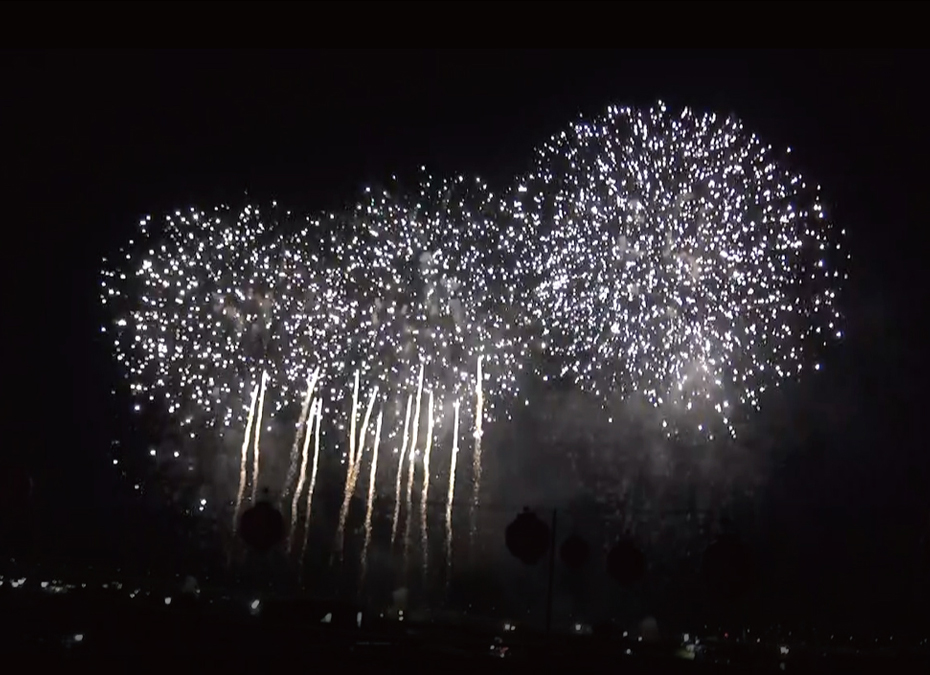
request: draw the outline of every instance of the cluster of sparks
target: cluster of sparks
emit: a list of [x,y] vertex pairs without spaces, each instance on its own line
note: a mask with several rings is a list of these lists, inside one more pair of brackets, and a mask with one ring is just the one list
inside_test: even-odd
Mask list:
[[[134,240],[103,272],[102,299],[112,310],[115,324],[104,327],[141,403],[156,404],[192,433],[206,426],[244,428],[237,513],[248,481],[254,493],[260,468],[262,416],[300,408],[285,490],[295,523],[306,488],[306,522],[318,471],[321,418],[345,435],[346,497],[340,517],[340,538],[365,451],[373,451],[368,487],[369,524],[379,444],[388,442],[397,456],[392,541],[397,533],[401,501],[406,501],[408,547],[415,466],[420,466],[423,509],[429,499],[431,446],[442,428],[452,452],[447,502],[452,507],[458,451],[470,448],[476,496],[485,415],[504,418],[526,375],[556,376],[600,397],[642,397],[662,412],[663,426],[686,418],[711,435],[720,423],[731,433],[734,408],[757,407],[763,390],[801,372],[813,340],[821,344],[841,335],[836,295],[844,276],[833,264],[844,255],[814,187],[734,119],[684,112],[673,116],[661,104],[649,110],[613,109],[593,123],[577,123],[539,148],[531,171],[500,196],[479,179],[422,177],[415,191],[369,189],[352,209],[315,219],[298,218],[280,208],[175,212],[160,222],[145,217]],[[459,444],[459,426],[474,438]]]
[[[477,361],[483,360],[489,410],[516,393],[528,348],[519,307],[520,284],[508,255],[515,248],[497,228],[501,203],[482,181],[460,178],[440,182],[425,176],[412,198],[366,189],[364,200],[346,214],[333,214],[320,219],[299,219],[274,207],[270,214],[250,205],[237,214],[227,207],[168,215],[162,224],[142,219],[137,237],[104,272],[102,298],[116,313],[115,326],[102,329],[112,335],[117,360],[126,365],[133,391],[149,402],[159,404],[183,426],[241,424],[251,388],[265,371],[275,390],[269,400],[272,416],[299,399],[309,373],[318,365],[322,370],[319,389],[328,392],[330,406],[357,369],[365,385],[383,393],[407,391],[416,385],[418,369],[424,367],[427,386],[451,422],[451,405],[474,390]],[[344,429],[348,411],[327,407],[322,411],[335,417]]]
[[[529,347],[518,300],[523,285],[510,255],[516,246],[509,239],[512,233],[500,228],[502,201],[479,179],[436,180],[424,174],[414,193],[365,190],[364,199],[344,218],[347,235],[337,247],[336,257],[344,264],[347,294],[351,301],[350,319],[341,338],[351,349],[350,359],[360,369],[362,380],[384,392],[410,392],[416,388],[420,374],[441,413],[439,422],[451,422],[453,403],[474,395],[477,361],[483,361],[483,388],[489,396],[488,414],[494,416],[496,407],[517,395],[520,375],[528,360]],[[395,415],[401,417],[404,398],[396,398]],[[507,416],[507,409],[502,406],[498,415]]]
[[640,397],[661,411],[662,425],[668,429],[686,419],[709,437],[721,425],[733,435],[732,417],[737,407],[758,408],[762,392],[786,378],[796,377],[816,347],[842,336],[835,294],[845,276],[833,266],[845,257],[820,201],[819,188],[787,168],[786,162],[735,119],[685,110],[675,115],[660,104],[651,109],[611,108],[600,120],[575,124],[539,148],[533,171],[519,182],[512,200],[515,218],[537,244],[530,256],[538,273],[533,311],[558,373],[604,400],[609,396]]
[[257,206],[246,206],[238,214],[223,206],[209,212],[193,210],[168,214],[162,222],[154,222],[150,215],[141,221],[138,234],[103,273],[102,300],[116,314],[115,325],[103,328],[112,338],[117,360],[126,367],[133,392],[145,402],[160,405],[181,427],[228,426],[241,421],[252,385],[266,372],[277,393],[270,401],[274,411],[280,411],[300,389],[311,365],[326,360],[334,370],[341,366],[339,336],[348,312],[337,271],[325,265],[326,238],[310,240],[311,234],[322,231],[319,221],[304,221],[297,232],[281,238],[277,232],[291,215],[276,210],[266,215]]

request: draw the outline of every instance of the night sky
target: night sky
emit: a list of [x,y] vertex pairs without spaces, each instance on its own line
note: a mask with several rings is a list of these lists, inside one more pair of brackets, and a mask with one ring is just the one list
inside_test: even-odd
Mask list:
[[[930,508],[930,461],[921,423],[927,417],[925,328],[927,159],[930,146],[916,73],[926,73],[927,59],[922,52],[626,52],[554,51],[326,52],[4,53],[2,69],[2,174],[6,246],[8,363],[5,394],[15,402],[8,424],[8,450],[31,465],[46,512],[105,514],[120,492],[107,452],[117,414],[108,395],[113,370],[105,347],[96,342],[101,318],[95,284],[101,256],[121,245],[143,214],[251,196],[314,210],[339,207],[352,201],[360,187],[427,166],[433,173],[477,173],[500,184],[527,167],[532,148],[580,114],[597,115],[609,104],[665,102],[737,114],[773,145],[791,145],[802,168],[825,187],[837,223],[849,230],[854,259],[844,303],[850,316],[847,342],[834,357],[833,394],[841,401],[819,400],[817,413],[841,417],[811,448],[793,452],[773,471],[771,494],[806,543],[825,542],[839,559],[854,555],[870,570],[888,572],[912,551],[906,539],[926,522]],[[867,533],[853,544],[838,544],[853,529]],[[904,528],[904,534],[879,541],[873,534]]]

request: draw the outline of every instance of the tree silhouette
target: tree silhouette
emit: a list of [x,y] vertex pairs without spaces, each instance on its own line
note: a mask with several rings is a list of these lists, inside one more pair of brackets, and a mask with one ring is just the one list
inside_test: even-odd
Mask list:
[[549,548],[550,528],[526,507],[506,529],[505,536],[505,542],[508,550],[512,555],[525,564],[533,565],[539,562],[544,556]]

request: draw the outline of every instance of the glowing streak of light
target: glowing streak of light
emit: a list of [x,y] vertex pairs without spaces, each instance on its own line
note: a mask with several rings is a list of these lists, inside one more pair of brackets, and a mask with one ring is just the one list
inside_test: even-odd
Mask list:
[[418,438],[424,371],[422,363],[419,370],[417,391],[415,401],[415,410],[412,429],[410,447],[408,453],[408,470],[406,490],[406,515],[404,549],[404,560],[408,559],[411,541],[412,519],[412,494],[415,477],[415,455]]
[[369,480],[365,521],[365,537],[362,556],[362,568],[361,577],[363,582],[367,571],[367,562],[372,530],[372,518],[378,461],[378,455],[380,443],[382,426],[383,410],[380,410],[377,417]]
[[263,371],[259,396],[254,438],[253,461],[252,488],[251,500],[254,502],[257,496],[260,464],[260,441],[263,413],[266,387],[268,377],[266,371]]
[[402,482],[405,464],[405,457],[408,446],[411,417],[411,408],[413,400],[413,394],[408,394],[406,406],[405,418],[404,422],[402,442],[399,454],[395,492],[394,508],[390,543],[392,548],[395,543],[398,523],[400,514],[400,505]]
[[349,444],[347,476],[347,484],[355,461],[356,451],[356,430],[358,410],[358,400],[360,381],[360,373],[356,370],[354,380],[350,423]]
[[[298,420],[294,441],[290,455],[290,462],[285,482],[285,489],[282,493],[282,500],[284,499],[286,491],[290,488],[298,469],[298,462],[301,458],[300,449],[301,434],[305,432],[304,426],[308,433],[311,427],[308,423],[310,419],[310,413],[313,402],[313,393],[321,370],[318,366],[312,374],[308,382],[308,388],[306,392]],[[294,519],[294,509],[292,506],[290,518]],[[297,499],[296,495],[294,499],[296,504]]]
[[315,411],[316,401],[314,400],[308,408],[308,416],[305,423],[306,427],[301,452],[301,462],[299,473],[298,483],[293,496],[290,513],[291,517],[290,533],[288,546],[288,550],[292,552],[297,529],[297,522],[299,514],[298,508],[301,495],[306,481],[309,456],[309,447],[313,429],[312,425],[314,421],[311,416],[311,411]]
[[341,556],[343,548],[343,542],[344,528],[348,510],[348,505],[351,498],[352,478],[354,467],[356,451],[356,437],[358,406],[358,399],[360,383],[360,372],[356,370],[353,384],[349,439],[349,447],[347,457],[347,464],[343,504],[340,511],[336,537],[336,547],[332,555],[337,553]]
[[431,476],[430,471],[430,458],[433,439],[434,425],[434,398],[433,391],[429,390],[428,397],[427,436],[424,450],[423,465],[423,481],[421,497],[421,534],[423,570],[425,576],[428,565],[428,528],[427,517],[429,490]]
[[454,498],[455,483],[458,448],[459,421],[460,407],[459,401],[456,400],[453,407],[454,411],[452,445],[451,463],[450,468],[446,512],[446,550],[447,578],[452,565],[452,540],[453,536],[452,521],[452,509]]
[[477,509],[479,505],[481,475],[482,471],[482,459],[483,413],[484,406],[483,387],[483,355],[478,357],[476,379],[476,401],[473,464],[473,490],[471,528],[471,536],[474,537],[476,530]]
[[248,448],[249,440],[254,420],[255,410],[259,388],[257,384],[253,388],[245,432],[241,449],[241,455],[239,477],[239,484],[233,518],[233,531],[237,531],[238,527],[238,518],[245,492],[247,479],[248,454]]
[[305,535],[303,540],[300,558],[299,569],[302,575],[304,557],[306,552],[312,507],[312,502],[315,490],[319,462],[320,446],[320,426],[322,415],[323,403],[322,399],[317,399],[315,412],[311,410],[311,417],[315,420],[314,427],[314,452],[311,473],[310,484],[307,495],[306,506],[304,531]]
[[338,550],[341,556],[344,549],[345,526],[352,497],[355,491],[360,470],[362,452],[364,447],[367,430],[376,397],[378,393],[377,385],[372,391],[355,447],[355,457],[349,469],[343,503],[340,512],[339,523],[337,532]]
[[358,438],[356,464],[356,476],[358,473],[358,464],[360,461],[361,454],[364,448],[367,431],[374,405],[378,392],[378,388],[376,385],[371,393],[364,417],[362,426]]

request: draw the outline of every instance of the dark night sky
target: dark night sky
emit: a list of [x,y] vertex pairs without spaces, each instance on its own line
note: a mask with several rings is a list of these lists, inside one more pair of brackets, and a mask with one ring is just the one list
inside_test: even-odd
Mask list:
[[842,446],[849,439],[826,439],[828,459],[794,469],[816,483],[825,463],[859,477],[849,489],[873,505],[889,498],[926,509],[928,483],[926,444],[917,422],[926,416],[926,360],[921,333],[926,297],[924,232],[928,142],[916,73],[927,72],[924,52],[622,52],[562,51],[334,52],[4,53],[2,72],[2,184],[7,194],[5,269],[13,301],[6,325],[15,347],[6,381],[21,411],[12,423],[18,451],[30,460],[48,487],[91,485],[102,504],[113,489],[104,453],[110,423],[105,381],[107,355],[93,342],[99,318],[94,282],[100,256],[127,237],[142,213],[239,197],[244,191],[308,208],[336,207],[351,200],[360,186],[425,164],[435,172],[474,172],[501,182],[526,166],[532,147],[580,113],[597,114],[609,103],[648,103],[657,99],[738,114],[773,144],[792,146],[803,167],[821,182],[836,205],[836,220],[849,228],[855,258],[847,301],[852,319],[843,379],[875,441],[848,454]]

